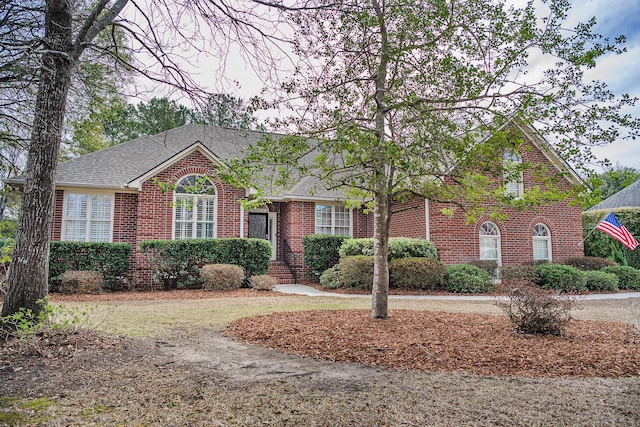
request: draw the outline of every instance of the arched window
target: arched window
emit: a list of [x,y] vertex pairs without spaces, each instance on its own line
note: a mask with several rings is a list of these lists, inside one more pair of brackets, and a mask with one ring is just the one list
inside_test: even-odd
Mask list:
[[506,190],[506,194],[516,198],[521,197],[524,191],[523,178],[522,170],[520,169],[522,161],[520,157],[516,152],[510,151],[505,151],[503,158],[504,174],[504,185]]
[[536,224],[533,229],[533,234],[532,238],[533,242],[533,255],[534,261],[551,261],[552,257],[551,250],[551,235],[549,230],[547,226],[543,224]]
[[480,260],[491,260],[496,261],[500,266],[501,262],[501,252],[500,231],[496,224],[490,222],[486,222],[481,225],[479,233],[480,255]]
[[173,225],[174,229],[173,234],[174,239],[203,238],[216,238],[217,206],[217,197],[215,185],[208,179],[204,177],[196,175],[190,175],[182,178],[178,183],[174,191],[173,218]]

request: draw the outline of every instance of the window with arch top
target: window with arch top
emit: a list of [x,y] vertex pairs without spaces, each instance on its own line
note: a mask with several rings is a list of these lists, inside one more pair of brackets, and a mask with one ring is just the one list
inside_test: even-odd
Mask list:
[[480,256],[480,260],[491,260],[496,261],[500,266],[501,262],[501,242],[500,231],[497,225],[492,222],[486,222],[481,225],[479,232]]
[[503,154],[504,178],[504,183],[506,195],[517,198],[522,196],[524,192],[523,175],[521,168],[522,160],[517,152],[508,150]]
[[196,175],[189,175],[180,179],[174,190],[173,217],[173,237],[175,240],[192,238],[215,238],[217,234],[216,232],[217,218],[217,195],[216,188],[212,181],[204,176]]
[[533,255],[534,261],[551,261],[552,257],[551,250],[551,235],[549,229],[546,225],[542,224],[536,224],[533,229],[533,233],[532,237],[533,243]]

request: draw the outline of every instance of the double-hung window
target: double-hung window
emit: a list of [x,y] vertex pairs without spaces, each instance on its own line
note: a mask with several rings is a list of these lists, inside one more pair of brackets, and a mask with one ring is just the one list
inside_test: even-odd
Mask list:
[[533,229],[533,234],[532,238],[533,242],[533,255],[534,261],[551,261],[552,258],[551,253],[551,237],[550,232],[547,226],[543,224],[536,224]]
[[489,260],[496,261],[500,266],[501,262],[501,245],[500,232],[498,226],[491,222],[486,222],[481,225],[479,232],[480,260]]
[[110,242],[112,239],[113,217],[113,195],[108,194],[76,193],[66,192],[65,197],[63,228],[64,226],[63,240],[68,241],[105,242]]
[[522,166],[522,161],[520,157],[517,153],[510,151],[506,151],[503,156],[504,176],[504,183],[506,195],[516,198],[522,197],[524,191]]
[[316,234],[327,234],[351,236],[352,232],[351,209],[347,209],[346,207],[337,205],[326,205],[316,204],[315,209],[315,230]]
[[193,238],[215,238],[217,234],[216,230],[217,216],[217,198],[215,185],[209,180],[203,177],[195,175],[190,175],[181,179],[178,183],[174,191],[173,223],[174,229],[173,235],[175,240]]

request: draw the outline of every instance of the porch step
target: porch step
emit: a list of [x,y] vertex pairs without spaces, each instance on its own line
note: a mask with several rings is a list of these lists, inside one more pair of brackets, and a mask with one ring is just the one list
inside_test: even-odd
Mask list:
[[293,284],[295,283],[293,275],[291,271],[285,263],[281,261],[271,261],[267,274],[267,275],[273,277],[277,279],[279,284]]

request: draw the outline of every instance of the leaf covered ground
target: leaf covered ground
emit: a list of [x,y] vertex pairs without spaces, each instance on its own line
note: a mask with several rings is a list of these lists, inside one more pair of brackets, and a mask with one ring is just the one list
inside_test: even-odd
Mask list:
[[[472,312],[448,313],[446,302],[439,301],[436,309],[421,305],[414,310],[392,309],[389,320],[371,320],[367,309],[295,309],[294,304],[344,304],[348,301],[321,300],[242,290],[217,293],[194,291],[139,293],[65,297],[53,295],[52,300],[94,302],[103,307],[118,306],[108,312],[122,323],[156,322],[165,318],[164,332],[136,338],[86,331],[41,343],[37,349],[24,343],[8,342],[0,346],[0,425],[83,426],[103,425],[170,426],[182,425],[203,426],[422,426],[640,425],[639,337],[628,323],[575,321],[564,337],[525,336],[513,332],[505,317]],[[226,320],[231,308],[257,305],[268,315],[247,317],[230,323]],[[629,301],[589,303],[580,316],[592,316],[601,304],[608,313]],[[220,327],[189,325],[194,311]],[[482,308],[476,305],[456,305],[450,302],[450,310]],[[485,308],[494,313],[490,302]]]

